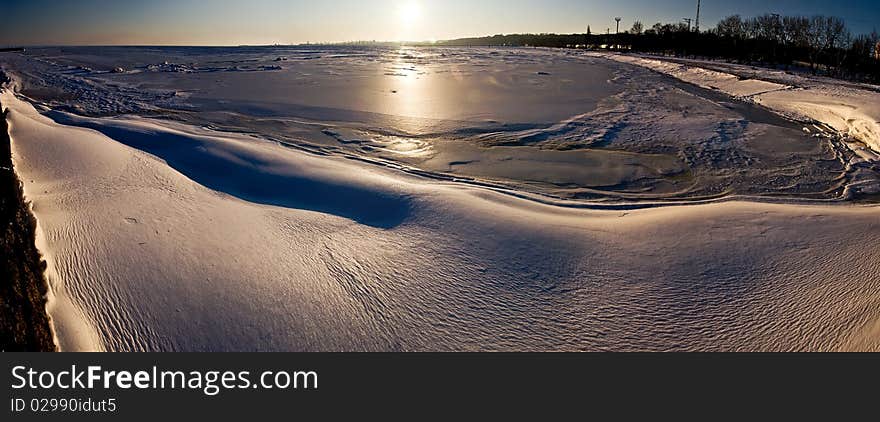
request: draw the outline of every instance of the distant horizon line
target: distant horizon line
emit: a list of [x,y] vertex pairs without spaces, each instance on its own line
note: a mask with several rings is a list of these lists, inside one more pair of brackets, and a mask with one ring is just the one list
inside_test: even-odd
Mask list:
[[[473,39],[490,38],[500,36],[558,36],[591,35],[596,36],[617,34],[590,33],[584,32],[563,33],[549,32],[512,32],[487,35],[464,36],[455,38],[428,40],[401,40],[395,41],[365,40],[314,42],[259,44],[12,44],[0,45],[0,48],[40,48],[63,47],[184,47],[207,48],[254,47],[289,47],[312,46],[337,46],[366,45],[399,45],[416,44],[420,46],[429,46],[434,44]],[[619,34],[627,33],[624,31]]]
[[359,44],[373,44],[377,45],[384,44],[388,45],[401,44],[433,44],[445,42],[476,38],[487,38],[500,35],[502,36],[511,35],[577,35],[578,33],[524,33],[515,33],[497,34],[478,36],[466,36],[446,39],[428,40],[400,40],[396,41],[388,40],[364,40],[342,41],[311,42],[289,43],[259,44],[89,44],[85,43],[67,44],[10,44],[0,45],[0,47],[17,48],[79,47],[205,47],[209,48],[213,47],[217,48],[230,47],[271,47],[294,46],[305,46],[314,45],[337,46]]
[[583,35],[609,35],[600,33],[575,32],[569,33],[543,32],[513,32],[509,33],[500,33],[488,35],[475,35],[444,39],[384,41],[378,40],[365,40],[343,41],[288,43],[262,44],[12,44],[0,45],[0,47],[23,48],[75,47],[192,47],[213,48],[236,47],[288,47],[316,45],[331,46],[338,46],[362,44],[387,45],[416,44],[427,46],[440,43],[472,39],[489,38],[499,36],[524,36],[553,35],[560,36]]

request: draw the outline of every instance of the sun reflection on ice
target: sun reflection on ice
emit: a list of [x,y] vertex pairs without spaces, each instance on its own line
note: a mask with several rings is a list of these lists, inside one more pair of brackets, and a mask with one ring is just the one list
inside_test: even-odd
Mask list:
[[384,136],[373,139],[375,143],[382,146],[376,149],[400,155],[412,157],[420,157],[429,155],[432,151],[432,147],[430,143],[418,139],[394,136]]
[[[440,93],[426,71],[424,63],[425,55],[416,48],[404,47],[394,51],[385,74],[385,85],[387,94],[385,108],[388,114],[395,116],[433,119],[437,117],[437,99]],[[400,127],[410,133],[416,133],[424,128],[418,126]]]

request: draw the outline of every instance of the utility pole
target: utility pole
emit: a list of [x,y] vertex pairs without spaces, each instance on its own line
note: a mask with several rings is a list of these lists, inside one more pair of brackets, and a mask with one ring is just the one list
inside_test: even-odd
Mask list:
[[682,18],[683,21],[687,23],[688,31],[689,33],[691,30],[691,26],[692,18]]
[[615,17],[616,25],[616,34],[619,34],[619,24],[622,18],[620,17]]
[[701,0],[697,0],[697,8],[695,25],[695,29],[699,34],[700,22],[700,16]]

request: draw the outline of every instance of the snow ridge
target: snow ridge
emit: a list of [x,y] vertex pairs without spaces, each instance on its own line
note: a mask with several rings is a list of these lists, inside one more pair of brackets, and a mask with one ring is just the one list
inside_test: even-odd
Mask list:
[[880,161],[880,95],[875,91],[860,88],[851,84],[837,83],[826,79],[783,73],[767,69],[747,68],[753,77],[736,76],[732,71],[743,70],[744,66],[724,65],[732,70],[728,72],[709,69],[709,66],[718,67],[718,63],[704,63],[691,59],[684,63],[644,56],[601,53],[588,53],[593,57],[600,57],[647,68],[708,89],[716,90],[735,97],[760,104],[788,118],[799,121],[823,123],[837,131],[841,136],[853,138],[863,145],[850,145],[859,156],[867,161]]

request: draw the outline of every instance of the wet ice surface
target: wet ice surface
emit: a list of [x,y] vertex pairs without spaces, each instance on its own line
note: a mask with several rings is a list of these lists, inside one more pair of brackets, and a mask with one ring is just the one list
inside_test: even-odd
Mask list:
[[841,198],[851,178],[851,152],[830,140],[805,134],[803,127],[758,107],[645,69],[581,54],[539,49],[478,49],[306,47],[246,48],[39,48],[12,58],[9,66],[22,76],[24,93],[62,111],[91,116],[135,114],[181,121],[217,130],[250,133],[313,152],[351,156],[378,164],[414,169],[422,175],[506,187],[558,198],[608,202],[706,199],[733,195],[823,199]]

